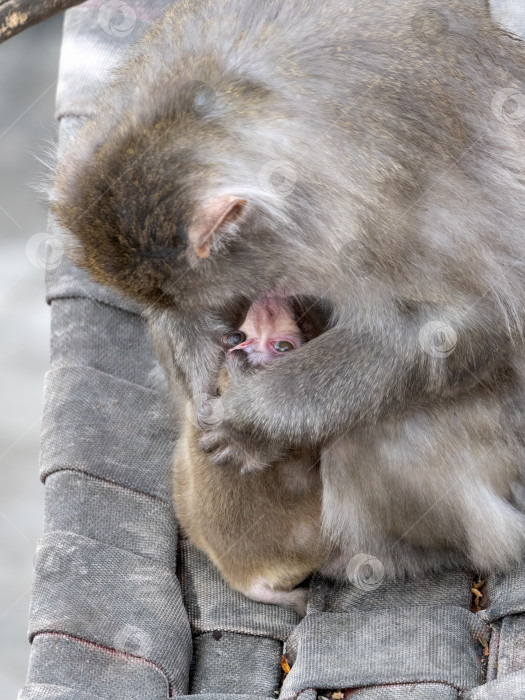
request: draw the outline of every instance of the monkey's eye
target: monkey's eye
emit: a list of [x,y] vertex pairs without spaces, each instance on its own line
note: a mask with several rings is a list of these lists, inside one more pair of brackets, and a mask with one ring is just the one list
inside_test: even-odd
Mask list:
[[283,341],[277,341],[274,345],[274,349],[278,352],[285,352],[290,350],[294,350],[294,346],[291,342],[281,340]]
[[246,340],[246,335],[241,331],[233,331],[223,335],[221,340],[224,347],[228,348],[232,348],[238,345]]

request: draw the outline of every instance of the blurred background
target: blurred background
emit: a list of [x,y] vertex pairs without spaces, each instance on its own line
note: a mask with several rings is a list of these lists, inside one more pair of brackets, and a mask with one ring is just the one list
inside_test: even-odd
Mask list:
[[27,640],[27,625],[34,551],[42,529],[44,489],[38,478],[39,436],[44,376],[49,362],[49,311],[44,299],[44,270],[41,264],[44,243],[42,234],[46,228],[46,212],[42,197],[31,188],[44,181],[45,167],[39,162],[55,137],[54,105],[62,22],[60,16],[26,30],[0,46],[0,543],[0,696],[7,699],[15,698],[25,679],[30,646]]

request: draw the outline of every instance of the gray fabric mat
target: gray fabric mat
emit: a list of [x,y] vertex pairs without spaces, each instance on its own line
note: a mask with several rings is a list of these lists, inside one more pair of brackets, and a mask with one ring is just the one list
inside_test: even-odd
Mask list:
[[424,683],[419,684],[402,684],[397,686],[369,688],[357,691],[351,696],[351,700],[456,700],[458,695],[455,689],[440,684]]
[[252,635],[266,636],[281,640],[285,640],[293,630],[299,621],[297,614],[291,610],[280,606],[272,606],[252,601],[241,594],[230,589],[211,562],[184,537],[179,540],[178,573],[181,583],[183,598],[192,628],[195,633],[217,630],[231,631]]
[[[135,313],[124,313],[119,309],[106,305],[100,314],[97,310],[103,303],[92,298],[81,297],[77,298],[54,298],[51,309],[51,343],[53,350],[51,361],[53,369],[67,366],[88,367],[105,372],[115,377],[147,387],[151,386],[151,376],[157,365],[149,336],[147,336],[144,321]],[[92,324],[94,318],[98,319],[96,325]]]
[[[471,575],[461,572],[406,582],[384,582],[371,590],[312,578],[308,615],[301,623],[291,611],[250,601],[229,589],[207,559],[178,534],[171,508],[171,457],[176,431],[161,395],[151,389],[155,358],[136,305],[92,282],[65,257],[48,266],[48,300],[52,305],[51,369],[47,379],[42,435],[42,473],[46,495],[45,532],[37,550],[30,618],[31,656],[27,681],[19,700],[164,700],[173,695],[204,700],[274,700],[279,691],[282,698],[316,699],[318,689],[354,687],[351,698],[370,700],[521,700],[525,697],[525,566],[505,576],[490,575],[486,589],[488,608],[475,616],[470,610]],[[117,3],[92,0],[67,13],[57,95],[57,115],[60,120],[59,157],[74,139],[79,125],[92,114],[108,73],[154,17],[170,4],[166,1]],[[498,0],[498,18],[525,32],[522,0]],[[66,247],[66,234],[50,219],[49,240],[55,251]],[[293,667],[284,682],[280,664],[283,650]]]
[[[262,637],[252,637],[245,635],[224,632],[220,634],[207,633],[196,636],[194,640],[194,655],[189,692],[195,694],[221,693],[227,689],[233,694],[257,694],[261,696],[274,696],[274,691],[278,689],[280,684],[281,670],[276,660],[282,656],[282,645],[278,640]],[[225,671],[227,675],[227,687],[225,683]]]
[[503,574],[493,574],[488,577],[485,595],[488,603],[487,608],[479,614],[487,621],[492,621],[500,618],[504,616],[524,611],[525,579],[525,564],[511,572]]
[[85,536],[95,541],[123,549],[151,560],[174,572],[176,564],[176,549],[173,545],[177,535],[176,524],[171,504],[121,486],[76,472],[64,470],[53,474],[46,479],[46,492],[44,529],[48,532],[61,531]]
[[480,659],[481,646],[478,640],[488,643],[489,631],[472,613],[449,606],[406,606],[353,612],[309,614],[298,626],[287,641],[287,655],[294,663],[283,685],[281,698],[295,697],[298,691],[311,687],[340,688],[398,683],[432,681],[448,684],[460,690],[466,690],[482,682]]
[[318,577],[314,577],[310,587],[311,593],[309,612],[351,612],[357,608],[364,611],[387,607],[396,608],[402,606],[409,600],[412,606],[421,605],[425,606],[454,605],[469,611],[471,597],[472,575],[466,572],[449,572],[406,581],[401,584],[397,582],[385,580],[375,588],[360,588],[350,585],[345,585]]
[[75,690],[67,687],[55,685],[35,683],[36,684],[27,684],[18,696],[18,700],[107,700],[101,696]]
[[112,649],[148,660],[165,673],[171,684],[179,693],[185,690],[187,682],[187,666],[191,658],[191,633],[180,595],[179,583],[173,571],[162,566],[149,559],[87,537],[64,531],[52,531],[44,534],[38,546],[35,563],[36,572],[30,614],[29,636],[53,630]]
[[522,700],[525,696],[525,671],[522,670],[513,674],[488,683],[472,690],[468,692],[463,696],[462,700]]
[[[28,684],[36,684],[41,694],[47,686],[56,686],[70,689],[77,692],[86,692],[89,698],[94,697],[106,700],[135,700],[164,699],[168,697],[169,685],[165,675],[152,664],[129,654],[114,652],[110,653],[105,649],[94,644],[55,633],[51,634],[42,633],[38,635],[33,642],[28,674]],[[27,700],[41,697],[41,695],[27,695]]]
[[92,368],[72,366],[50,370],[45,381],[41,457],[41,475],[44,480],[50,474],[61,469],[74,469],[118,483],[150,495],[166,499],[171,499],[171,457],[174,447],[173,423],[169,420],[161,396],[150,390]]

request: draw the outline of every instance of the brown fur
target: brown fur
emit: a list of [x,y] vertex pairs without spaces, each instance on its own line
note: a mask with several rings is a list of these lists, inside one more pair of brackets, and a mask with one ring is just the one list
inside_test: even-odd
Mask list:
[[[321,497],[322,491],[319,463],[310,449],[274,463],[265,470],[242,474],[235,470],[218,466],[199,448],[198,441],[202,432],[186,419],[177,447],[174,460],[174,493],[177,516],[188,537],[209,556],[231,587],[257,600],[276,602],[293,607],[301,614],[305,613],[306,589],[291,591],[328,558],[330,547],[321,537]],[[225,389],[227,382],[227,370],[221,372],[220,388]]]
[[[265,469],[239,473],[235,470],[218,466],[200,447],[203,434],[187,416],[174,458],[174,493],[177,516],[190,539],[207,554],[233,588],[256,600],[288,605],[304,616],[306,609],[307,588],[292,589],[329,558],[334,548],[321,536],[321,512],[322,490],[318,450],[295,450],[284,459],[276,460]],[[222,394],[227,389],[230,372],[258,371],[265,364],[281,360],[283,353],[271,353],[275,343],[287,339],[291,345],[286,352],[293,351],[323,332],[322,319],[313,313],[304,314],[298,300],[264,297],[251,305],[239,330],[242,344],[237,340],[230,342],[231,333],[223,339],[228,351],[219,376],[218,393]],[[300,328],[297,322],[298,314],[302,316]]]

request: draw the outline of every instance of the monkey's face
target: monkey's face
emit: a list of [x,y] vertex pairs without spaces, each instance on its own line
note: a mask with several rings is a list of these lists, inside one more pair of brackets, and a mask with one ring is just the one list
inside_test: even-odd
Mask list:
[[227,352],[243,351],[247,356],[248,362],[253,365],[266,365],[285,353],[300,347],[304,341],[301,331],[296,321],[292,307],[287,299],[276,297],[264,297],[251,306],[244,322],[239,330],[241,337],[240,341]]
[[216,184],[218,179],[196,155],[194,151],[174,148],[171,142],[156,145],[154,160],[151,154],[151,137],[142,139],[135,134],[115,142],[99,144],[89,159],[64,164],[57,180],[58,198],[51,206],[60,222],[73,233],[76,243],[73,251],[76,262],[91,273],[97,281],[117,288],[140,303],[159,306],[213,306],[215,299],[227,304],[229,297],[241,293],[253,300],[286,284],[286,261],[274,253],[281,247],[282,227],[272,223],[271,218],[257,203]]

